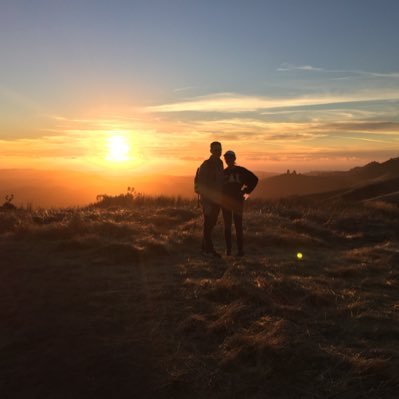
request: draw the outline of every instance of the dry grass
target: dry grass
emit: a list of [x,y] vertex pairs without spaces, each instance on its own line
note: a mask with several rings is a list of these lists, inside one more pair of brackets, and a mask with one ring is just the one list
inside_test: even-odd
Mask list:
[[[397,344],[399,333],[399,257],[398,208],[380,203],[348,204],[343,203],[325,204],[295,199],[275,202],[255,201],[248,204],[245,237],[248,256],[241,259],[226,257],[218,260],[201,257],[198,251],[202,227],[200,211],[194,202],[162,198],[128,204],[111,203],[109,207],[91,206],[79,209],[21,210],[0,213],[0,297],[1,327],[0,394],[6,398],[129,398],[133,397],[290,398],[395,398],[399,388],[399,348]],[[223,250],[222,227],[219,223],[215,232],[216,246]],[[296,256],[297,252],[304,253],[300,261]]]

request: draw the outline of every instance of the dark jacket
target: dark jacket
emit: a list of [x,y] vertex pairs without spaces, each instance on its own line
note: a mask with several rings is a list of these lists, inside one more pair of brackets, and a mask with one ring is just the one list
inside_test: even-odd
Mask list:
[[222,201],[222,206],[227,209],[233,210],[233,211],[241,208],[244,200],[244,194],[250,194],[256,186],[259,178],[250,171],[243,167],[234,165],[236,166],[224,168],[224,177]]
[[212,156],[203,162],[200,167],[198,173],[198,191],[201,197],[201,201],[210,201],[215,203],[220,204],[224,178],[223,166],[223,162],[217,157]]

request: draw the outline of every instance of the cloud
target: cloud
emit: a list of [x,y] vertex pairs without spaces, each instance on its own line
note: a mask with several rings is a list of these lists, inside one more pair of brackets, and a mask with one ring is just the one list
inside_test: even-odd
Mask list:
[[377,90],[365,90],[347,94],[329,94],[305,95],[293,97],[278,97],[248,96],[235,93],[219,93],[211,95],[196,97],[185,101],[165,104],[147,107],[147,112],[158,113],[189,112],[213,112],[226,113],[255,112],[268,109],[281,108],[293,108],[297,107],[339,104],[358,102],[383,101],[399,99],[399,90]]
[[364,133],[374,133],[378,132],[379,133],[399,135],[399,122],[381,121],[354,121],[356,122],[342,123],[331,123],[328,125],[330,129],[345,131],[358,131]]
[[283,63],[277,70],[277,71],[282,72],[292,71],[296,70],[311,71],[317,71],[315,72],[326,71],[322,68],[314,67],[310,65],[306,65],[298,66],[286,63]]
[[[303,71],[314,72],[320,72],[334,74],[338,74],[359,75],[364,77],[379,78],[388,78],[399,79],[399,72],[390,72],[386,73],[360,70],[330,69],[321,68],[308,65],[295,65],[287,63],[283,63],[280,67],[276,68],[278,72]],[[347,79],[351,77],[347,76],[345,77],[341,77],[338,79]]]
[[333,72],[350,73],[355,74],[362,75],[366,77],[387,78],[392,78],[396,79],[399,78],[399,72],[385,73],[357,70],[351,70],[347,71],[330,71]]
[[340,121],[344,121],[365,120],[375,118],[385,119],[388,120],[398,113],[394,111],[389,113],[385,108],[383,112],[376,110],[374,106],[370,109],[349,107],[348,105],[344,104],[341,106],[338,105],[335,109],[331,106],[325,107],[308,109],[305,111],[301,108],[293,108],[285,110],[275,110],[263,111],[258,115],[270,121],[287,122],[293,121],[300,122],[329,121],[333,122]]
[[341,142],[344,147],[349,142],[344,139],[374,142],[379,143],[394,144],[397,137],[399,138],[399,123],[389,121],[353,120],[349,114],[347,122],[336,122],[337,118],[288,122],[257,119],[253,116],[249,118],[236,117],[197,121],[185,124],[185,130],[191,134],[195,131],[198,142],[212,136],[220,140],[247,146],[258,147],[272,142],[279,145],[291,146],[301,144],[306,145],[320,143],[322,139],[326,139],[330,142]]
[[85,139],[75,140],[71,144],[71,138],[67,136],[45,136],[40,138],[9,140],[0,140],[0,144],[2,148],[2,156],[22,156],[27,158],[69,158],[87,156],[93,148]]
[[187,87],[176,88],[173,90],[175,93],[188,91],[193,90],[198,88],[194,86],[185,86]]
[[375,139],[364,137],[359,137],[345,136],[341,136],[341,138],[349,139],[354,140],[370,142],[381,143],[389,144],[392,143],[390,140],[383,140]]
[[[395,97],[396,91],[374,91],[360,92],[345,96],[331,95],[319,96],[315,95],[279,98],[240,95],[235,93],[221,93],[193,98],[189,100],[156,106],[139,113],[106,115],[96,118],[92,114],[70,118],[58,115],[52,115],[53,128],[41,129],[47,132],[37,139],[1,142],[2,155],[9,159],[19,156],[32,162],[36,159],[49,162],[55,159],[65,163],[74,158],[83,165],[98,162],[106,156],[105,140],[113,131],[124,132],[132,141],[132,148],[137,150],[140,159],[150,162],[176,162],[180,167],[191,162],[196,162],[208,153],[208,142],[218,139],[228,146],[240,151],[240,156],[248,162],[262,162],[262,156],[251,152],[264,149],[272,157],[281,156],[286,160],[292,156],[291,160],[318,159],[318,154],[339,146],[345,151],[359,149],[383,147],[393,149],[399,136],[399,122],[395,122],[396,102],[357,104],[346,104],[350,100],[357,99],[363,101],[380,98],[389,99]],[[321,103],[330,107],[307,107]],[[199,113],[179,113],[188,109]],[[294,149],[300,154],[297,158],[292,153]],[[386,115],[387,106],[392,113]]]

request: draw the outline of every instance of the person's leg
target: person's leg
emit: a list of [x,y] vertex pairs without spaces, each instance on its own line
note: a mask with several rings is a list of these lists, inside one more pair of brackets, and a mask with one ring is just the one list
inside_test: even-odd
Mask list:
[[211,220],[210,220],[212,231],[215,226],[216,226],[218,217],[220,210],[220,206],[216,204],[214,204],[212,205],[211,214],[210,213]]
[[220,210],[220,206],[216,204],[213,204],[211,212],[209,216],[209,229],[210,229],[209,233],[210,251],[216,256],[216,252],[213,245],[212,236],[213,231],[217,223],[218,218]]
[[232,223],[232,213],[230,210],[223,208],[222,210],[223,214],[224,226],[224,230],[226,249],[226,255],[231,255],[232,243],[232,237],[231,233]]
[[209,217],[210,213],[210,209],[209,202],[204,200],[201,201],[203,213],[203,230],[202,249],[203,251],[207,251],[209,246],[210,241],[210,219]]
[[244,252],[244,248],[243,247],[244,243],[243,236],[243,203],[234,213],[233,215],[236,234],[237,244],[238,256],[243,256]]
[[215,252],[212,240],[212,233],[215,226],[217,222],[218,215],[219,215],[220,208],[217,204],[208,203],[203,207],[204,211],[204,220],[203,243],[203,249],[207,252]]
[[212,229],[212,224],[211,215],[207,214],[204,213],[204,221],[203,238],[202,249],[207,252],[213,250],[213,246],[211,237]]

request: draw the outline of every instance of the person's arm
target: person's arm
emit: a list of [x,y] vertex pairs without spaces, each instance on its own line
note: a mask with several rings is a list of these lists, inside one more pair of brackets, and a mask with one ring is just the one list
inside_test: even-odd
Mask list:
[[258,177],[250,171],[244,168],[243,169],[242,171],[243,175],[243,181],[245,186],[243,190],[242,189],[243,194],[249,194],[254,190],[258,183]]

